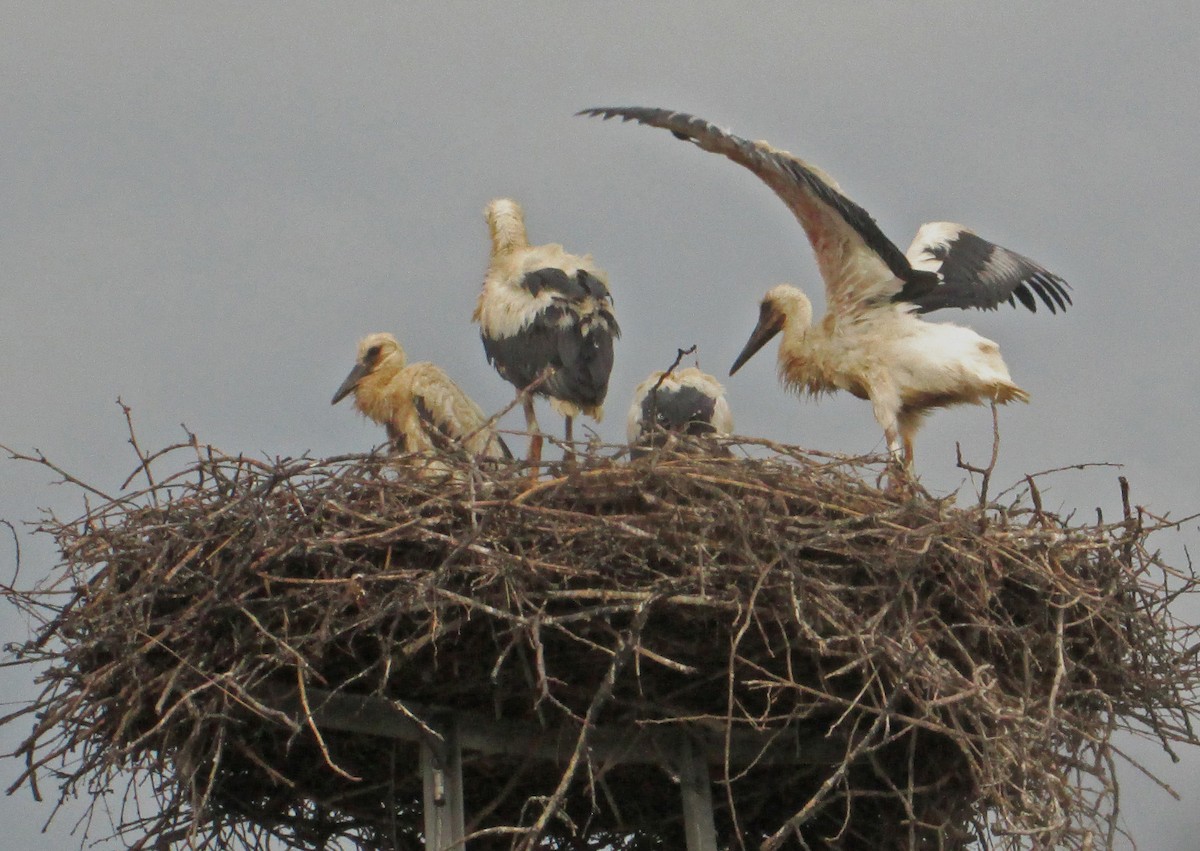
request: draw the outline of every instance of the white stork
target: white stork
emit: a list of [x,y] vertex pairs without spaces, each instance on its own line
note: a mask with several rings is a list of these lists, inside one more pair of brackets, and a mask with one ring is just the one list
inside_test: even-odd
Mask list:
[[465,448],[474,455],[492,458],[512,458],[511,454],[501,437],[488,425],[480,408],[437,366],[428,362],[407,364],[404,350],[390,333],[375,333],[363,338],[358,345],[356,363],[330,401],[334,404],[353,392],[355,405],[362,414],[384,426],[392,446],[399,452],[448,453]]
[[[613,362],[613,341],[620,336],[605,275],[589,256],[569,255],[560,244],[529,245],[521,206],[511,199],[495,199],[484,208],[491,239],[491,259],[472,319],[478,323],[487,359],[520,393],[550,368],[550,374],[533,392],[550,398],[550,405],[564,417],[568,448],[573,438],[573,418],[582,413],[600,421]],[[530,436],[529,462],[540,463],[542,440],[530,395],[524,399],[524,411]]]
[[827,312],[819,324],[812,325],[812,304],[802,291],[784,284],[769,291],[762,301],[758,325],[731,368],[731,375],[775,335],[783,331],[778,357],[781,380],[793,389],[814,395],[843,389],[871,402],[892,457],[911,470],[914,436],[925,414],[935,408],[964,403],[1027,401],[1029,395],[1012,381],[997,344],[966,328],[949,323],[927,323],[918,315],[946,307],[994,309],[1004,301],[1037,310],[1037,296],[1052,313],[1071,303],[1067,282],[1029,259],[983,239],[960,225],[941,222],[922,225],[906,255],[888,239],[867,212],[841,193],[835,182],[817,168],[764,142],[750,142],[685,113],[643,108],[596,108],[581,113],[604,118],[617,117],[665,129],[707,151],[721,154],[754,172],[784,201],[807,233],[826,287]]
[[645,453],[640,447],[661,445],[663,438],[670,435],[687,438],[731,434],[733,427],[732,415],[721,384],[712,376],[694,366],[678,370],[654,372],[636,387],[627,418],[627,437],[634,459]]

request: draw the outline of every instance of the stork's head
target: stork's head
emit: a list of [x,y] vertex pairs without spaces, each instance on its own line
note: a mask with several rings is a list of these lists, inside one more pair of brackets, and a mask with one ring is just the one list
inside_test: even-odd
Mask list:
[[789,327],[798,331],[806,329],[811,323],[813,313],[811,302],[803,292],[795,287],[785,284],[781,284],[769,290],[762,300],[758,323],[730,370],[731,376],[778,333]]
[[506,198],[499,198],[491,201],[485,206],[484,213],[492,243],[492,251],[493,255],[506,253],[529,246],[526,233],[523,210],[516,201]]
[[363,379],[378,372],[385,367],[392,372],[398,371],[405,366],[405,353],[393,335],[386,333],[374,333],[365,337],[359,342],[356,363],[331,400],[331,404],[335,404],[356,389]]

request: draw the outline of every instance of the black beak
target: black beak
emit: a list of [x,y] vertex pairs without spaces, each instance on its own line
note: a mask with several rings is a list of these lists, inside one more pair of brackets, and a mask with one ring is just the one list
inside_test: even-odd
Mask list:
[[729,373],[732,377],[741,367],[782,329],[783,323],[779,321],[779,317],[764,304],[757,324],[749,339],[731,367]]
[[361,363],[357,363],[336,391],[330,403],[335,404],[352,392],[359,382],[369,371],[367,367]]

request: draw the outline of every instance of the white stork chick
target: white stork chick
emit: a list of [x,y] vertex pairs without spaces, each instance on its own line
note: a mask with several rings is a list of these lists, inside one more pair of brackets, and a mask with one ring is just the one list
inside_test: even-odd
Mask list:
[[633,459],[645,454],[642,447],[663,445],[669,438],[702,438],[713,435],[729,435],[733,428],[732,415],[721,384],[712,376],[694,367],[667,372],[655,371],[636,387],[627,417],[627,436]]
[[1071,304],[1068,283],[1029,259],[983,239],[961,226],[942,222],[922,225],[906,255],[888,239],[867,212],[841,193],[835,182],[815,167],[764,142],[751,142],[684,113],[642,108],[598,108],[583,113],[604,118],[616,117],[666,129],[708,151],[721,154],[754,172],[784,201],[802,226],[813,249],[826,289],[827,312],[818,324],[812,325],[813,307],[804,292],[784,284],[771,290],[762,301],[758,324],[730,371],[731,375],[781,330],[778,360],[781,379],[788,387],[814,395],[843,389],[871,402],[893,458],[911,470],[914,436],[925,414],[935,408],[964,403],[978,404],[1028,400],[1028,394],[1012,381],[997,344],[960,325],[923,321],[918,315],[946,307],[992,309],[1006,301],[1036,311],[1038,297],[1052,313]]
[[[567,253],[560,244],[529,245],[521,206],[511,199],[495,199],[484,208],[492,245],[489,265],[472,319],[478,323],[487,359],[520,393],[549,368],[553,371],[533,392],[549,398],[551,406],[564,416],[568,447],[573,437],[573,418],[582,413],[600,421],[613,362],[613,342],[620,335],[604,273],[595,265],[590,255],[580,256]],[[529,461],[539,464],[542,442],[531,397],[525,397],[524,411],[530,436]]]
[[405,352],[392,334],[375,332],[359,341],[356,363],[330,401],[334,404],[353,392],[355,407],[367,417],[384,426],[393,448],[400,452],[425,453],[448,453],[466,448],[473,455],[492,458],[512,458],[511,454],[501,437],[488,425],[482,411],[444,371],[430,362],[407,363]]

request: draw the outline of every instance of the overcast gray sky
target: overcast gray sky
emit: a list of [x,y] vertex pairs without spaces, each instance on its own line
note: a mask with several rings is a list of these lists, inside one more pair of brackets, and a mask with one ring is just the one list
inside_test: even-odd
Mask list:
[[[143,447],[166,445],[188,428],[228,452],[323,455],[370,448],[382,432],[328,399],[352,363],[356,339],[369,331],[394,331],[413,358],[439,362],[487,410],[507,404],[513,391],[487,366],[470,316],[488,255],[482,205],[503,194],[525,204],[532,239],[592,253],[610,277],[622,330],[601,437],[618,442],[632,387],[681,348],[698,343],[701,366],[722,377],[756,321],[758,299],[771,284],[790,280],[823,301],[809,247],[787,210],[749,172],[652,129],[572,117],[588,105],[650,105],[690,111],[749,138],[765,138],[823,167],[904,248],[922,221],[950,219],[1036,259],[1072,282],[1076,305],[1063,317],[1012,311],[947,315],[1000,342],[1014,379],[1032,394],[1032,404],[1002,410],[1001,484],[1047,468],[1098,461],[1123,463],[1136,502],[1179,517],[1200,509],[1196,435],[1200,127],[1200,15],[1191,2],[871,2],[594,4],[504,3],[0,3],[0,441],[22,451],[36,447],[84,480],[115,489],[133,467],[116,398],[133,405]],[[850,397],[801,402],[777,387],[772,347],[726,383],[739,432],[852,454],[883,449],[869,406]],[[1173,767],[1143,746],[1137,751],[1182,794],[1182,804],[1125,770],[1124,814],[1144,850],[1195,851],[1200,824],[1200,753]],[[963,483],[953,447],[982,462],[992,441],[989,412],[974,407],[935,415],[917,439],[917,470],[929,489],[950,493]],[[81,497],[37,468],[0,461],[0,518],[36,519],[40,506],[77,514]],[[74,848],[70,815],[37,836],[51,809],[23,793],[0,801],[5,848]],[[1064,510],[1120,512],[1115,469],[1092,469],[1049,478],[1045,500]],[[48,572],[56,557],[47,540],[22,537],[24,581]],[[1159,542],[1178,562],[1200,539],[1193,523]],[[27,671],[0,670],[4,702],[32,694]],[[0,608],[0,641],[24,639],[28,624]],[[0,534],[0,572],[11,577],[12,549]],[[19,766],[0,760],[0,783],[7,785]],[[21,730],[4,729],[0,750],[10,750]]]

